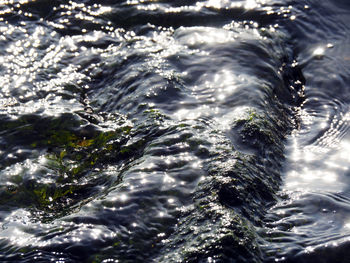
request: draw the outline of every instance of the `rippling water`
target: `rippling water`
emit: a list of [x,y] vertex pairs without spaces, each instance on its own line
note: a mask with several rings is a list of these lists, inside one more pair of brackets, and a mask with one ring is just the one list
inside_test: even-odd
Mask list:
[[296,5],[296,20],[295,27],[289,30],[292,36],[299,40],[294,47],[298,50],[298,58],[304,75],[306,79],[305,92],[305,100],[301,107],[300,116],[301,120],[300,129],[294,131],[287,141],[286,154],[286,160],[283,173],[284,177],[281,194],[281,199],[269,212],[266,218],[266,229],[262,230],[266,235],[270,243],[265,244],[271,261],[277,259],[283,262],[346,262],[350,260],[348,250],[350,246],[350,206],[349,178],[350,156],[349,147],[350,143],[349,124],[349,72],[350,61],[349,44],[349,24],[350,6],[347,1],[325,1],[321,3],[311,1],[304,12],[302,4]]
[[302,1],[263,0],[229,1],[222,0],[196,1],[91,1],[2,0],[0,5],[0,258],[2,262],[341,262],[349,261],[350,232],[349,149],[350,92],[347,84],[350,77],[349,25],[350,5],[346,0]]

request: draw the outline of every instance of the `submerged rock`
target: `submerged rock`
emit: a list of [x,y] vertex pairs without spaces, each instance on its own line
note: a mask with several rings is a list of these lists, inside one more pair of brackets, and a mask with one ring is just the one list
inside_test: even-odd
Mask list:
[[[280,174],[282,164],[284,157],[284,139],[296,125],[296,118],[288,103],[282,104],[283,99],[275,95],[273,89],[267,89],[267,94],[265,108],[261,109],[249,107],[232,122],[231,129],[225,134],[211,134],[218,137],[217,141],[221,141],[215,147],[215,151],[211,151],[206,166],[207,173],[197,187],[193,197],[193,203],[181,210],[181,215],[178,221],[173,234],[163,241],[162,256],[156,257],[155,262],[263,262],[264,256],[258,247],[256,228],[262,225],[263,216],[267,208],[276,200],[275,194],[278,190],[281,181]],[[294,89],[289,90],[285,87],[290,96],[302,96],[294,103],[295,107],[302,99],[303,94],[299,89],[297,94]],[[298,68],[297,74],[292,75],[295,79],[288,79],[288,82],[294,81],[300,77],[300,72]],[[288,74],[292,73],[289,68]]]
[[[235,136],[255,149],[256,153],[243,153],[235,149],[219,150],[215,153],[211,153],[210,161],[206,163],[207,174],[199,184],[193,196],[193,204],[182,211],[174,232],[164,243],[165,247],[162,252],[163,256],[154,261],[163,262],[261,262],[262,256],[256,241],[256,234],[254,226],[260,226],[265,209],[274,199],[274,194],[278,189],[280,181],[280,170],[283,157],[283,138],[291,128],[291,120],[280,107],[280,111],[275,111],[276,116],[258,114],[250,108],[243,117],[234,121],[233,128]],[[227,146],[231,145],[226,141]]]

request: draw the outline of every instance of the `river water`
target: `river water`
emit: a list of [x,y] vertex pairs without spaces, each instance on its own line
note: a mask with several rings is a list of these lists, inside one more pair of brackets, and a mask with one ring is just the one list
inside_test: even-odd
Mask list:
[[0,8],[0,262],[350,262],[350,170],[350,88],[350,4],[345,0],[316,0],[176,1],[129,0],[125,1],[1,0]]

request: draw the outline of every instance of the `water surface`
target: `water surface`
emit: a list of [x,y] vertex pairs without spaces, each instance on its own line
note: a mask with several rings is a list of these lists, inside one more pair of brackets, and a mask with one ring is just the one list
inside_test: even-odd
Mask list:
[[0,12],[0,202],[0,258],[4,262],[268,262],[277,260],[288,262],[345,262],[350,228],[348,176],[350,139],[349,134],[348,84],[350,55],[348,32],[350,5],[344,1],[215,1],[30,1],[1,1]]

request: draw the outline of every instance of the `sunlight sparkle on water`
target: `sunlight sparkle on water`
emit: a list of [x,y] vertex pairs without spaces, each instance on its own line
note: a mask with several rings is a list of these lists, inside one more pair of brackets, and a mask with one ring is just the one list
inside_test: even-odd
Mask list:
[[169,174],[164,173],[163,182],[166,183],[172,183],[176,182],[176,180],[168,175]]
[[[218,0],[208,0],[208,1],[204,3],[204,6],[218,9],[229,8],[237,8],[252,9],[260,7],[260,6],[265,4],[267,2],[264,0],[248,0],[238,1]],[[203,6],[203,4],[201,3],[197,3],[197,5]]]
[[323,189],[327,189],[330,191],[343,191],[348,184],[347,173],[350,166],[350,162],[349,158],[350,154],[350,141],[345,139],[341,140],[338,138],[339,134],[329,129],[325,134],[325,138],[316,142],[316,144],[302,147],[298,142],[297,138],[293,137],[292,144],[291,158],[293,165],[289,166],[286,179],[286,187],[291,190],[299,189],[303,191],[317,191]]
[[221,29],[220,30],[207,27],[203,27],[199,28],[199,27],[194,29],[192,34],[187,37],[188,42],[190,45],[211,44],[215,44],[226,43],[230,41],[234,41],[235,40],[235,36],[233,32],[227,30]]
[[195,109],[194,110],[186,109],[179,109],[175,114],[175,115],[179,120],[183,120],[187,119],[188,120],[192,119],[196,119],[201,116],[201,112]]
[[258,1],[252,0],[246,0],[245,4],[244,5],[245,8],[248,9],[253,9],[258,7],[260,5],[256,2]]
[[120,200],[123,202],[125,202],[128,198],[126,194],[121,194],[120,196]]
[[324,55],[325,51],[326,50],[322,47],[319,47],[317,48],[313,51],[313,55],[317,57],[320,57]]
[[223,3],[227,3],[227,0],[209,0],[207,3],[207,5],[215,8],[221,8],[223,4]]

